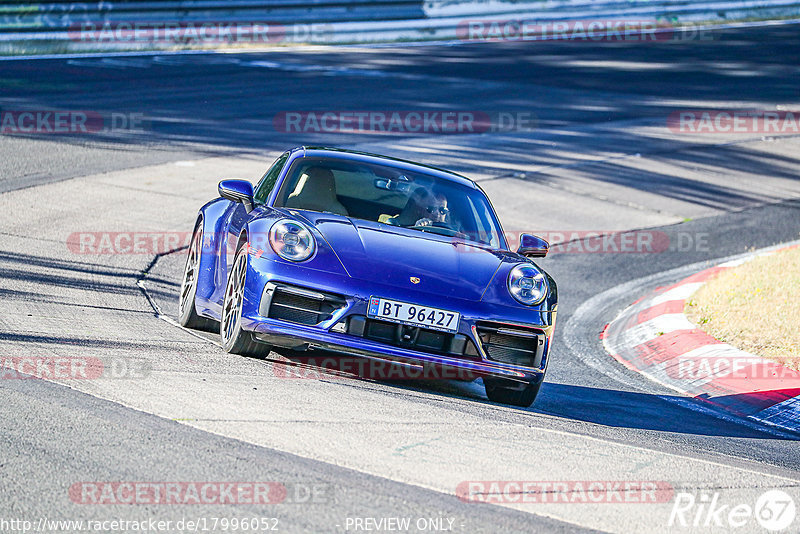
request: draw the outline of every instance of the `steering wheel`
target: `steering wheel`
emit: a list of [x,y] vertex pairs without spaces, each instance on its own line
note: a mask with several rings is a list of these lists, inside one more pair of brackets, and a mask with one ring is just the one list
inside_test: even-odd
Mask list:
[[468,235],[453,229],[442,223],[435,223],[430,225],[411,226],[410,229],[412,229],[450,237],[458,237],[462,239],[469,239]]

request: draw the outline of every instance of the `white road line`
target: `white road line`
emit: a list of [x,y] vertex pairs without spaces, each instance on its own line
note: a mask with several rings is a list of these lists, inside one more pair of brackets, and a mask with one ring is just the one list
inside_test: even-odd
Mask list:
[[663,314],[644,322],[631,327],[620,335],[636,345],[650,341],[665,334],[681,330],[693,330],[697,327],[682,313],[674,314]]
[[689,283],[678,286],[660,294],[652,298],[650,302],[651,307],[670,301],[682,301],[687,299],[699,289],[705,282],[697,282],[695,283]]

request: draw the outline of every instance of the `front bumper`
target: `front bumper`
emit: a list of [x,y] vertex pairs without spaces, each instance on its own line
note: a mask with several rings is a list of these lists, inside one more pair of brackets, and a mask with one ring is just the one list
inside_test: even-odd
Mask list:
[[[458,370],[458,376],[476,377],[491,376],[521,383],[537,384],[544,379],[555,317],[555,310],[544,312],[540,310],[490,304],[447,297],[350,278],[339,274],[316,271],[294,264],[289,264],[250,256],[241,324],[243,329],[252,332],[255,339],[274,346],[310,351],[320,350],[385,362],[419,370],[433,368]],[[467,338],[477,349],[475,357],[431,353],[377,341],[330,329],[352,317],[367,316],[368,298],[378,296],[461,312],[458,334]],[[261,304],[267,285],[277,283],[343,296],[345,304],[327,319],[315,325],[307,325],[269,318]],[[534,328],[544,333],[545,338],[540,363],[535,367],[515,365],[490,359],[483,348],[477,327],[485,321],[520,328]],[[445,371],[442,376],[453,376]]]

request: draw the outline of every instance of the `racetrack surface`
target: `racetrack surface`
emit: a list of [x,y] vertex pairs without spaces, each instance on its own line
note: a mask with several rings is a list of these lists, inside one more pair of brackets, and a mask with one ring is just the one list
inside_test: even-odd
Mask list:
[[[680,269],[799,237],[798,136],[679,134],[666,127],[669,114],[688,108],[790,108],[798,102],[798,26],[719,31],[708,41],[645,44],[513,43],[381,47],[284,49],[262,53],[0,61],[1,109],[80,110],[144,115],[143,131],[85,135],[3,135],[0,139],[0,267],[4,356],[79,356],[139,364],[146,376],[89,380],[0,380],[4,446],[0,459],[3,488],[0,517],[83,519],[278,516],[281,532],[346,531],[349,517],[451,518],[457,532],[604,530],[618,532],[666,531],[672,504],[553,503],[486,505],[462,502],[454,496],[459,483],[472,480],[666,481],[677,491],[719,493],[723,503],[752,505],[766,489],[782,488],[800,505],[800,461],[796,437],[710,411],[623,368],[605,353],[597,334],[624,307],[653,288],[683,278]],[[287,363],[275,353],[263,360],[224,355],[211,335],[190,333],[165,320],[174,317],[184,253],[87,254],[78,247],[80,232],[190,232],[198,207],[216,195],[216,181],[227,176],[256,180],[280,151],[302,143],[361,148],[443,165],[480,180],[508,229],[560,233],[646,228],[668,238],[671,248],[654,253],[555,253],[540,263],[559,281],[560,301],[555,344],[545,385],[534,407],[524,410],[488,403],[479,384],[441,382],[387,383],[315,374],[309,379],[284,379]],[[71,502],[67,489],[81,481],[222,481],[270,481],[327,488],[324,502],[253,506],[88,505]],[[275,130],[274,116],[286,111],[418,111],[426,109],[534,115],[536,128],[483,134],[288,132]],[[761,531],[753,519],[741,531]],[[702,526],[674,531],[715,531]],[[612,289],[630,282],[623,294]]]

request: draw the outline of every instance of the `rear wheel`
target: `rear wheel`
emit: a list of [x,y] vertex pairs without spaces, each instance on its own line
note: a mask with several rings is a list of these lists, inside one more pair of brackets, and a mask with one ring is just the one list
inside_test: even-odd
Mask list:
[[259,356],[266,355],[269,351],[269,347],[254,341],[250,333],[241,329],[241,319],[246,273],[248,262],[248,257],[246,243],[242,242],[239,246],[227,281],[223,303],[222,318],[220,322],[220,332],[223,348],[230,353],[248,356]]
[[178,319],[181,326],[194,329],[210,330],[215,326],[215,321],[201,316],[197,313],[195,304],[202,247],[202,226],[199,222],[193,233],[185,267],[183,279],[179,297],[179,304]]
[[534,402],[540,389],[541,383],[525,385],[521,390],[518,383],[507,381],[501,379],[483,378],[487,397],[494,402],[523,407],[530,407]]

